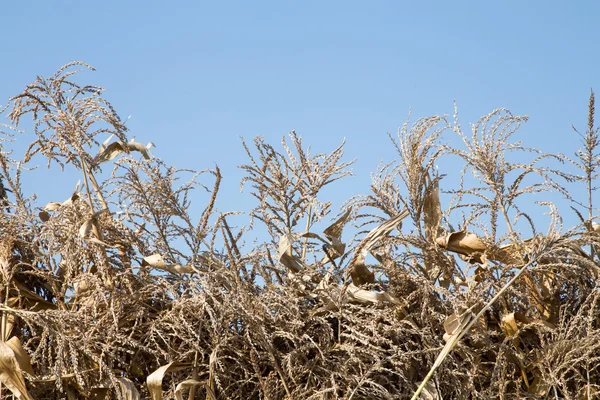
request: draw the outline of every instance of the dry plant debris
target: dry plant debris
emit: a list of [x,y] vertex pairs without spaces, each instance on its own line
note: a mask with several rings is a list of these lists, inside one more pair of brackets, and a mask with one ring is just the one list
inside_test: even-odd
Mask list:
[[[242,185],[255,203],[244,227],[238,227],[239,213],[218,211],[215,206],[221,182],[221,170],[189,171],[171,167],[149,152],[151,146],[130,140],[128,130],[99,87],[76,83],[78,69],[92,69],[81,62],[66,65],[49,78],[39,77],[1,111],[10,119],[0,135],[0,397],[22,399],[348,399],[479,399],[540,398],[593,399],[600,395],[599,236],[594,212],[594,184],[600,164],[598,131],[594,125],[594,94],[590,96],[588,125],[574,158],[543,153],[513,140],[513,135],[525,120],[503,109],[494,110],[471,126],[470,134],[461,127],[457,117],[433,116],[405,124],[392,140],[400,160],[377,168],[369,193],[350,198],[335,217],[332,203],[322,198],[322,189],[351,174],[341,145],[329,154],[312,154],[294,131],[277,148],[257,137],[253,143],[242,142],[248,156]],[[72,194],[52,193],[57,198],[43,206],[21,186],[34,156],[46,158],[48,167],[72,168],[82,175]],[[546,199],[565,197],[582,223],[567,229],[557,206]],[[206,188],[206,204],[197,221],[190,216],[191,198],[197,188]],[[463,164],[462,171],[440,171],[435,167],[451,156]],[[34,137],[23,156],[14,155],[10,147],[13,140],[25,140]],[[529,212],[536,203],[550,211],[548,220],[535,221]],[[266,239],[253,245],[252,228],[263,225]],[[100,179],[101,168],[113,168],[110,176]],[[582,199],[575,195],[577,185],[584,187]],[[447,186],[450,176],[460,183]]]

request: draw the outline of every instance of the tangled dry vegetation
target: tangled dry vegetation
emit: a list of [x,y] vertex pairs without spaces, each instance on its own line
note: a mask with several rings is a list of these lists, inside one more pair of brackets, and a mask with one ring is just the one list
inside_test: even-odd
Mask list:
[[[593,128],[594,96],[590,96],[589,119],[581,150],[571,159],[525,148],[511,137],[525,119],[500,108],[478,120],[467,135],[456,118],[428,117],[403,127],[394,141],[400,161],[377,169],[369,194],[352,197],[335,217],[332,204],[321,199],[320,189],[350,174],[341,146],[328,155],[312,155],[293,131],[278,150],[259,138],[244,145],[248,155],[243,186],[256,199],[246,229],[233,226],[233,213],[218,212],[214,207],[221,180],[220,169],[193,173],[185,184],[180,180],[191,172],[170,167],[149,152],[149,146],[128,139],[127,128],[96,86],[81,86],[71,80],[82,63],[71,63],[49,78],[37,78],[2,111],[11,121],[3,132],[0,157],[0,260],[1,286],[0,397],[27,399],[163,399],[435,399],[596,398],[600,394],[599,235],[594,219],[593,186],[600,164],[598,131]],[[20,184],[34,155],[46,157],[49,167],[78,169],[82,182],[67,199],[39,206]],[[458,185],[448,189],[434,165],[451,156],[464,165]],[[19,159],[8,147],[27,117],[32,120],[35,139]],[[569,199],[581,225],[566,229],[556,206],[546,200],[553,197]],[[210,195],[197,222],[188,213],[192,191],[204,187]],[[249,246],[249,229],[262,224],[269,240]],[[546,206],[550,217],[537,223],[527,211]],[[579,175],[548,167],[562,162],[579,168]],[[582,186],[582,200],[564,185]],[[98,179],[100,168],[113,171],[105,180]],[[451,147],[445,137],[455,137],[460,143]],[[511,161],[517,151],[519,162]]]

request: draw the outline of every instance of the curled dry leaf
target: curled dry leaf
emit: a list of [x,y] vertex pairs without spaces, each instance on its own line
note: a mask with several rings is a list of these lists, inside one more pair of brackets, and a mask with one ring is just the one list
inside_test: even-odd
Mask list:
[[80,182],[79,180],[72,195],[66,200],[62,203],[56,202],[50,202],[45,205],[38,215],[43,222],[47,222],[50,218],[50,213],[54,212],[58,210],[62,207],[71,205],[74,202],[80,198],[79,191]]
[[175,274],[192,273],[197,271],[194,267],[187,265],[183,266],[178,264],[166,264],[162,255],[158,254],[153,254],[153,255],[145,257],[142,262],[142,266],[148,266],[166,271]]
[[501,320],[501,325],[502,329],[507,337],[513,337],[518,334],[519,328],[519,324],[529,324],[531,321],[523,314],[519,312],[515,312],[508,314],[504,315]]
[[533,238],[524,241],[519,245],[512,243],[497,247],[493,247],[486,245],[477,235],[464,231],[453,232],[444,236],[439,237],[435,240],[438,245],[449,251],[457,253],[466,261],[473,263],[485,263],[486,260],[492,260],[507,264],[522,264],[523,260],[523,256],[522,252],[528,250],[529,246],[534,240]]
[[183,390],[198,386],[205,386],[207,393],[206,400],[216,400],[216,397],[214,393],[208,386],[201,382],[193,379],[188,379],[181,382],[176,386],[175,393],[175,400],[184,400],[183,394]]
[[122,377],[117,379],[121,390],[121,395],[123,400],[140,400],[140,395],[133,382],[126,378]]
[[339,218],[332,224],[323,231],[324,236],[330,241],[331,245],[328,249],[327,255],[323,261],[326,262],[339,257],[344,254],[346,245],[341,239],[343,228],[347,222],[352,210],[349,209]]
[[475,234],[464,231],[457,231],[444,236],[439,237],[436,239],[436,243],[447,250],[469,257],[471,261],[480,263],[484,261],[483,257],[487,247],[485,243]]
[[325,243],[328,243],[317,234],[309,232],[304,232],[299,234],[289,233],[285,234],[280,237],[278,247],[278,255],[279,261],[293,273],[298,273],[302,268],[302,263],[300,259],[293,254],[293,243],[300,238],[310,238],[317,239]]
[[401,305],[401,302],[395,297],[386,292],[377,292],[364,290],[359,288],[352,283],[351,283],[347,290],[348,295],[351,300],[355,300],[359,302],[368,303],[379,304],[384,302],[388,302],[392,303],[396,305]]
[[123,143],[119,142],[114,142],[107,146],[104,144],[108,143],[105,140],[103,146],[93,160],[92,166],[96,166],[104,162],[112,160],[121,153],[126,153],[128,154],[134,151],[140,152],[145,159],[151,159],[148,151],[153,145],[152,141],[145,146],[141,143],[132,141]]
[[31,363],[31,359],[29,355],[22,346],[20,341],[18,337],[12,336],[6,343],[13,351],[17,360],[18,364],[22,371],[26,372],[31,375],[34,375],[33,369]]
[[0,382],[8,388],[17,399],[31,400],[26,388],[22,372],[14,352],[10,346],[6,343],[0,341]]
[[[87,239],[90,234],[92,233],[93,227],[97,220],[100,215],[104,213],[110,211],[107,209],[103,209],[96,212],[82,224],[79,230],[79,236],[83,239]],[[103,243],[102,241],[102,244],[107,245]]]
[[[380,305],[386,303],[391,303],[395,305],[401,305],[402,303],[395,297],[386,292],[378,292],[361,289],[352,283],[350,283],[345,292],[342,301],[344,303],[348,301],[355,303],[372,304],[376,304]],[[339,301],[340,293],[342,286],[338,284],[330,285],[329,280],[332,274],[328,273],[321,281],[317,288],[318,298],[325,303],[325,308],[328,310],[337,310],[338,308],[337,302]]]
[[162,256],[163,255],[161,255],[157,253],[150,256],[145,257],[142,262],[142,266],[149,266],[159,268],[164,268],[166,265]]
[[172,362],[160,367],[147,377],[147,386],[152,400],[163,400],[162,391],[162,383],[164,376],[167,372],[173,372],[188,368],[192,365],[189,363]]
[[443,325],[444,327],[445,333],[442,338],[448,343],[453,336],[459,335],[463,328],[471,321],[474,316],[472,312],[466,311],[457,316],[456,313],[454,313],[447,317]]
[[351,275],[353,282],[357,285],[374,282],[374,273],[369,270],[365,263],[366,256],[371,248],[380,240],[385,237],[394,229],[409,215],[408,211],[404,209],[401,213],[394,217],[389,219],[369,232],[366,237],[362,240],[358,246],[352,261]]
[[55,202],[50,202],[43,207],[43,210],[49,212],[53,212],[59,210],[62,205],[61,203]]
[[116,248],[118,246],[112,246],[94,237],[85,238],[85,240],[88,242],[93,243],[106,247]]
[[89,218],[82,224],[79,230],[79,234],[80,238],[84,239],[88,237],[91,233],[93,229],[93,219]]
[[278,251],[278,257],[280,262],[292,272],[296,273],[300,272],[301,268],[301,264],[297,257],[293,255],[292,249],[292,245],[295,239],[294,234],[290,233],[281,236],[279,240]]

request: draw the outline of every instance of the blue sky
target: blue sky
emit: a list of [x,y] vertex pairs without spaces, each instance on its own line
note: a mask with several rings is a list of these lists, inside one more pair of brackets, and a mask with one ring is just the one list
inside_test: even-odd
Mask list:
[[[338,185],[332,199],[336,207],[353,194],[368,191],[369,175],[380,162],[397,158],[386,132],[396,133],[412,107],[414,118],[436,114],[452,114],[454,100],[458,104],[463,125],[501,106],[531,118],[518,136],[526,145],[573,154],[578,144],[570,125],[585,129],[590,87],[600,91],[598,1],[515,1],[495,2],[435,1],[379,1],[375,2],[335,1],[274,2],[122,1],[14,1],[3,4],[0,14],[3,59],[0,63],[0,105],[40,75],[50,76],[58,67],[72,60],[81,60],[98,68],[96,73],[83,75],[84,82],[107,87],[106,95],[123,117],[133,115],[128,125],[138,140],[157,144],[154,154],[182,168],[206,169],[219,164],[225,178],[219,206],[222,211],[244,208],[250,197],[237,191],[241,173],[236,166],[246,161],[239,136],[249,139],[261,134],[274,144],[294,128],[315,151],[330,151],[345,138],[347,159],[359,158],[353,169],[357,176]],[[27,183],[37,193],[56,193],[56,198],[41,198],[41,202],[66,199],[79,177],[74,174],[35,172]]]

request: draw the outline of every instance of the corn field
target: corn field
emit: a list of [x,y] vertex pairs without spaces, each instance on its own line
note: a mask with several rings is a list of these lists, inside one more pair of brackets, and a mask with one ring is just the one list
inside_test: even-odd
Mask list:
[[[594,124],[594,96],[591,92],[585,132],[572,134],[582,142],[567,154],[547,154],[514,139],[526,118],[497,108],[464,129],[455,115],[426,117],[405,125],[390,139],[397,152],[398,162],[378,166],[366,191],[336,205],[321,196],[322,189],[350,176],[352,161],[345,160],[343,144],[328,154],[313,154],[294,131],[275,146],[260,138],[240,142],[248,154],[241,186],[253,211],[244,215],[215,209],[222,178],[219,168],[200,171],[180,170],[160,160],[160,149],[130,139],[126,125],[97,86],[78,84],[79,71],[93,68],[77,61],[66,65],[49,78],[40,77],[9,101],[2,113],[8,123],[0,128],[0,397],[20,399],[347,399],[591,399],[600,397],[600,225],[595,222],[595,182],[600,166],[600,138]],[[54,193],[56,200],[42,205],[22,185],[34,157],[44,159],[53,171],[77,171],[81,179],[72,193]],[[190,216],[191,199],[198,191],[209,194],[197,220]],[[442,172],[437,166],[449,158],[463,168]],[[15,154],[11,146],[15,140],[31,142],[23,154]],[[536,221],[529,210],[544,208],[548,218]],[[549,200],[557,198],[568,205],[562,208]],[[254,231],[264,232],[256,242]]]

